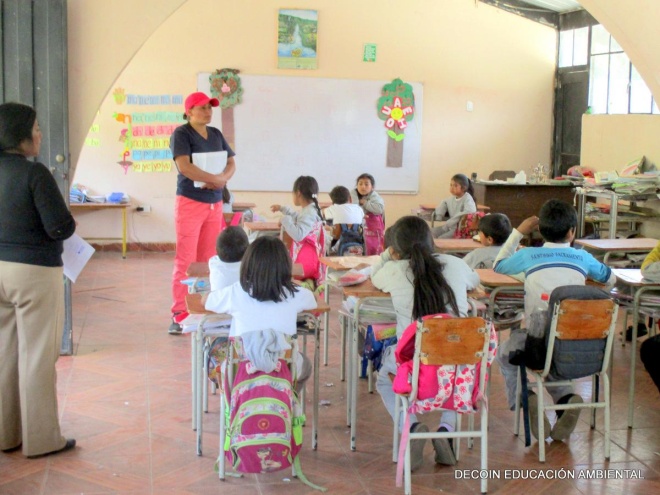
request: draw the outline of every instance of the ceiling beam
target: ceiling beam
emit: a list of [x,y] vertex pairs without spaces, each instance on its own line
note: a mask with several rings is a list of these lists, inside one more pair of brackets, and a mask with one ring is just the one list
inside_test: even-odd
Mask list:
[[520,0],[478,0],[481,2],[520,16],[524,17],[530,20],[558,29],[559,27],[559,14],[554,11],[540,7],[528,4]]

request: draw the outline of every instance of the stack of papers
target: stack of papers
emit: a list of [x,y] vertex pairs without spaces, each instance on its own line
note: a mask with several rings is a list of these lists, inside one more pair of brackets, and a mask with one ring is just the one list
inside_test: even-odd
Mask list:
[[191,314],[181,322],[182,329],[182,333],[191,333],[196,332],[202,319],[207,316],[203,326],[203,330],[205,334],[217,334],[221,335],[226,334],[228,336],[231,324],[231,318],[227,318],[224,316],[211,316],[200,314]]

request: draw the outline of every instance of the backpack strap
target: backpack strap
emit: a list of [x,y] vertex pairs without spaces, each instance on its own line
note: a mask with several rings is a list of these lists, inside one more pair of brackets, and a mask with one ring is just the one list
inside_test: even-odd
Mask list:
[[310,481],[305,475],[302,470],[300,462],[300,455],[297,455],[294,460],[293,465],[294,466],[295,476],[299,478],[301,482],[313,489],[323,492],[327,492],[327,488],[315,484]]

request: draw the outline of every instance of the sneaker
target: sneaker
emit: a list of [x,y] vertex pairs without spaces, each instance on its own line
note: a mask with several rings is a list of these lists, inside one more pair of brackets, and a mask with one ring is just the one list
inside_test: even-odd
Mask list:
[[[539,441],[538,420],[538,404],[536,394],[535,392],[529,391],[528,394],[528,402],[529,416],[530,428],[533,436]],[[551,430],[551,426],[547,417],[544,414],[544,433],[547,437]]]
[[[457,462],[453,448],[453,439],[439,438],[435,438],[431,440],[435,451],[435,462],[438,464],[454,466]],[[442,426],[436,431],[441,432],[448,432],[448,428]]]
[[[551,438],[554,440],[563,440],[568,439],[575,428],[581,411],[580,409],[571,409],[567,410],[557,410],[557,420],[550,434]],[[581,396],[576,394],[570,394],[561,398],[558,402],[558,404],[574,404],[583,403],[583,400]]]
[[[426,439],[413,439],[410,443],[411,472],[420,468],[423,463],[423,452],[426,441]],[[429,432],[428,426],[422,423],[417,422],[410,426],[410,433],[422,433]]]
[[182,334],[182,328],[180,324],[176,322],[172,321],[168,329],[168,333],[174,335],[178,335]]
[[[639,338],[648,334],[647,328],[645,324],[643,322],[639,322],[638,325],[637,334],[637,338]],[[632,331],[633,329],[631,324],[630,326],[628,326],[626,330],[625,337],[626,342],[631,342],[632,340]]]

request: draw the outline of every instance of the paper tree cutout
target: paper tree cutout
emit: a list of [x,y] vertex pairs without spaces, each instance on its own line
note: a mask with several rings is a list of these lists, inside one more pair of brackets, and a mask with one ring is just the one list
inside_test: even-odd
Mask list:
[[385,122],[385,126],[389,137],[387,148],[387,157],[386,167],[398,168],[403,166],[403,140],[405,136],[404,132],[409,122],[413,120],[415,113],[414,97],[412,86],[396,77],[391,83],[384,85],[381,91],[381,96],[377,102],[378,117]]
[[[382,90],[382,95],[379,99],[377,105],[379,109],[379,118],[385,121],[385,126],[388,130],[388,136],[396,141],[400,141],[405,137],[404,130],[408,126],[408,121],[412,121],[414,117],[414,97],[411,85],[403,82],[402,80],[397,78],[392,81],[392,83],[385,85]],[[396,132],[397,128],[401,132]]]

